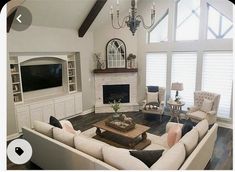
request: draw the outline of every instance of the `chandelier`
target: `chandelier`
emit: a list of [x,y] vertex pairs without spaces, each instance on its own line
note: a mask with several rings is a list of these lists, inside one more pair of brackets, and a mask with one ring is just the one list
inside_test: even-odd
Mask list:
[[122,21],[120,21],[120,15],[119,4],[119,0],[117,0],[117,8],[116,12],[117,18],[117,26],[115,26],[114,21],[113,5],[112,7],[111,5],[110,11],[112,26],[115,29],[120,29],[125,27],[128,26],[133,35],[134,36],[137,29],[140,25],[141,21],[143,26],[146,29],[150,29],[155,23],[155,13],[156,15],[155,3],[153,3],[151,10],[151,22],[150,26],[147,26],[144,21],[144,18],[140,15],[137,14],[137,0],[131,0],[131,7],[129,10],[129,15],[125,17],[124,17]]

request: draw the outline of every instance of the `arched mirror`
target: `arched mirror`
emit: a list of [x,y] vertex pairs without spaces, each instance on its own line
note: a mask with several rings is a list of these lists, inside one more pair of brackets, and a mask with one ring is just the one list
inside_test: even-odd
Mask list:
[[107,43],[106,48],[106,63],[107,68],[126,68],[126,48],[125,44],[122,40],[115,38],[114,38]]

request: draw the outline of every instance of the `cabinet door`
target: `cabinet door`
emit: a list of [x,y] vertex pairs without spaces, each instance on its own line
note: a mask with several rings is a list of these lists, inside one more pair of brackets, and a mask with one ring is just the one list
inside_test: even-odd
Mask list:
[[65,117],[65,100],[55,100],[55,116],[57,119],[61,119]]
[[31,123],[31,127],[33,128],[33,123],[35,120],[39,121],[43,121],[43,104],[33,104],[35,105],[31,105],[30,108]]
[[43,107],[43,121],[49,123],[50,116],[55,116],[54,108],[54,104],[53,101],[49,101],[51,102],[46,102]]
[[77,114],[82,113],[83,109],[82,111],[82,95],[83,94],[79,93],[75,95],[75,114]]
[[66,111],[65,115],[67,115],[64,117],[67,117],[75,115],[74,99],[74,97],[73,96],[68,98],[67,98],[65,102],[65,113]]
[[18,128],[19,132],[22,132],[22,127],[24,127],[24,126],[29,128],[31,127],[30,122],[30,115],[29,108],[27,105],[26,107],[18,108],[16,108],[16,112],[18,124]]

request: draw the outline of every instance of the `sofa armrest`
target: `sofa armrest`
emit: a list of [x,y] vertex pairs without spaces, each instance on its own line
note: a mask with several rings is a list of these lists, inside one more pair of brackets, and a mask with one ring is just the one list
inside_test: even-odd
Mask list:
[[183,124],[171,122],[168,122],[166,126],[166,134],[172,126],[179,125],[182,129],[183,125]]
[[216,111],[210,111],[206,113],[209,115],[215,116],[216,115]]
[[190,113],[194,112],[200,109],[196,106],[192,106],[187,108],[189,114]]

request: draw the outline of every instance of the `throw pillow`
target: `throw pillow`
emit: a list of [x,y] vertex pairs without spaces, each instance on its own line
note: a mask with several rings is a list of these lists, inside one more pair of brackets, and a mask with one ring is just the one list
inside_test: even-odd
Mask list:
[[182,137],[193,128],[193,124],[191,120],[189,119],[187,120],[186,120],[182,128],[182,133],[181,137]]
[[159,87],[157,86],[147,86],[148,90],[148,92],[158,92],[159,91]]
[[148,166],[149,168],[161,157],[164,150],[139,150],[137,151],[130,151],[130,154],[136,158],[140,160]]
[[56,117],[50,116],[50,123],[49,121],[50,125],[54,125],[52,126],[60,128],[62,129],[62,125],[61,124],[58,120],[59,119],[54,118]]
[[213,105],[213,101],[206,99],[204,99],[203,103],[200,109],[202,111],[207,113],[207,112],[211,111]]
[[148,91],[147,96],[147,103],[154,102],[158,102],[158,92],[154,93],[149,93]]
[[169,129],[167,137],[167,141],[168,145],[170,148],[175,144],[181,139],[182,131],[180,125],[174,125]]
[[76,130],[73,130],[75,129],[67,124],[63,124],[62,127],[62,129],[73,134],[76,134]]

